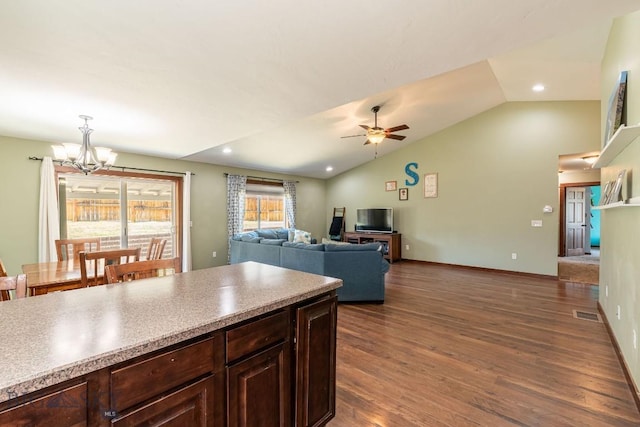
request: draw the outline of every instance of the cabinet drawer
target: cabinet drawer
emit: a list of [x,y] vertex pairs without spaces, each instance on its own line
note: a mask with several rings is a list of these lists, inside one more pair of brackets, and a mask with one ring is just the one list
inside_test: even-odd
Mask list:
[[28,400],[25,398],[26,403],[17,407],[0,412],[0,426],[58,426],[62,427],[69,426],[82,426],[87,425],[87,382],[69,387],[34,400]]
[[214,339],[207,340],[174,350],[163,353],[118,369],[111,372],[111,387],[112,409],[118,412],[159,394],[204,374],[214,371]]
[[227,345],[227,363],[228,363],[278,342],[286,340],[289,334],[289,311],[283,311],[230,330],[226,333]]

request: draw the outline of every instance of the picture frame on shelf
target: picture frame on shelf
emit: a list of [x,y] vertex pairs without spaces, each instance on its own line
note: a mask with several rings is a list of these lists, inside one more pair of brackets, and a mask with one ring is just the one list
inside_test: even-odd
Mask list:
[[617,202],[621,200],[621,196],[622,184],[626,173],[626,169],[622,169],[619,173],[615,181],[612,181],[613,185],[613,188],[607,202],[608,204]]
[[385,191],[396,191],[397,187],[397,181],[386,181],[385,184]]
[[608,144],[612,136],[621,125],[624,125],[624,117],[625,97],[628,71],[622,71],[619,76],[617,83],[610,97],[604,136],[603,149]]
[[399,200],[404,201],[408,200],[408,188],[400,188],[399,191]]
[[599,206],[603,206],[607,204],[607,199],[612,187],[612,182],[608,181],[605,185],[601,192],[600,199],[598,204]]

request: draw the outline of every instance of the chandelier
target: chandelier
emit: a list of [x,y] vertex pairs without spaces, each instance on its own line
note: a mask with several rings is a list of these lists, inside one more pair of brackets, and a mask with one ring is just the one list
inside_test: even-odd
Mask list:
[[56,145],[52,146],[55,159],[61,162],[62,166],[70,166],[75,168],[82,172],[86,175],[103,168],[108,168],[113,165],[117,156],[110,148],[98,147],[93,148],[90,144],[90,135],[93,130],[88,125],[88,120],[92,120],[92,117],[84,115],[78,116],[85,121],[84,125],[78,128],[83,133],[83,140],[82,144],[70,143],[64,143],[61,145]]

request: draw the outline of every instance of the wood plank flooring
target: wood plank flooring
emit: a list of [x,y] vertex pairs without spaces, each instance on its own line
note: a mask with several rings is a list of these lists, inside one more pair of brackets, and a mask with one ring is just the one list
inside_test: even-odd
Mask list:
[[574,319],[572,310],[597,312],[598,286],[564,283],[549,279],[407,261],[392,264],[386,279],[386,302],[382,304],[340,304],[338,310],[337,376],[337,415],[328,425],[332,427],[385,426],[640,426],[640,416],[603,323]]

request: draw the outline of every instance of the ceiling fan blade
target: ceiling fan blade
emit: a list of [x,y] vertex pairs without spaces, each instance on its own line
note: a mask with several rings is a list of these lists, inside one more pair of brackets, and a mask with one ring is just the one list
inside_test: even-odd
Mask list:
[[362,145],[368,145],[372,143],[367,139],[365,143]]
[[386,132],[390,133],[408,129],[410,128],[405,124],[402,125],[396,126],[391,128],[385,129],[385,133]]
[[370,128],[369,126],[365,125],[359,125],[360,127],[368,131]]
[[354,135],[343,136],[340,138],[348,138],[355,137],[366,136],[366,134],[358,134]]
[[405,136],[389,134],[385,136],[387,137],[386,138],[397,140],[403,140],[407,137]]

